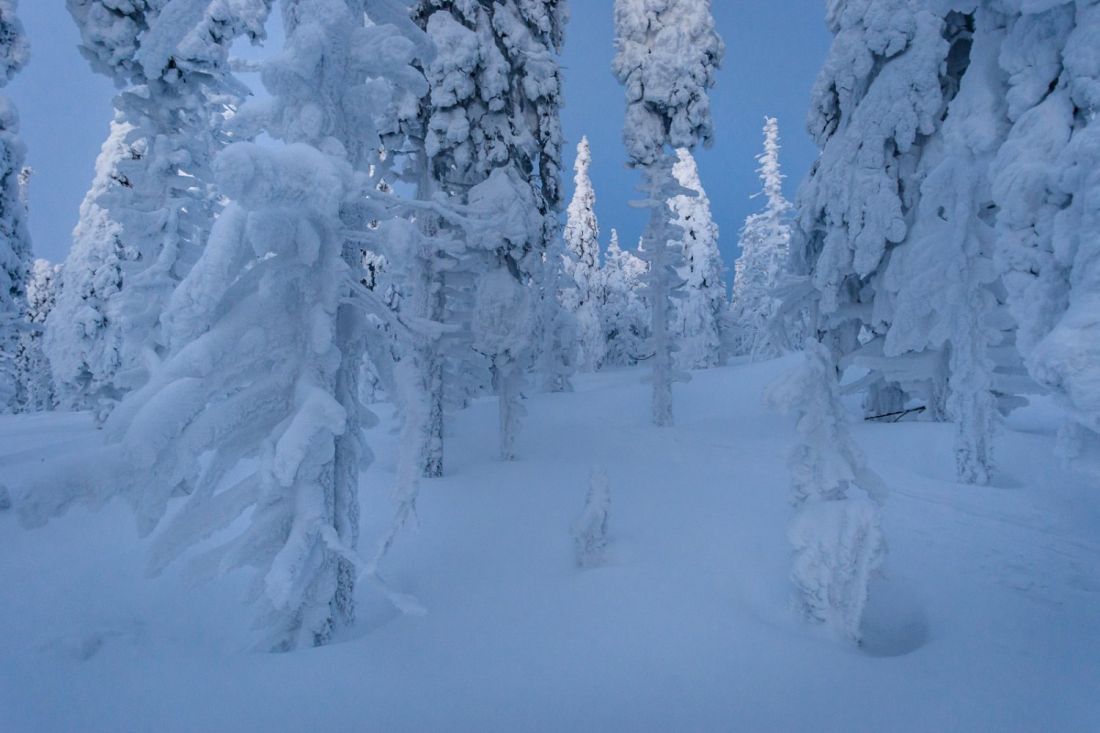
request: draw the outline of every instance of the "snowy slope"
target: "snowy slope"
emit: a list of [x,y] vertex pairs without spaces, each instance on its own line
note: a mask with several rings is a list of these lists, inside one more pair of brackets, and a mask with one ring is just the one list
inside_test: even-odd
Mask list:
[[[447,478],[424,482],[419,530],[402,535],[382,570],[391,586],[418,597],[428,614],[402,617],[373,588],[361,584],[358,635],[325,648],[275,655],[250,652],[249,610],[239,603],[245,590],[238,576],[187,589],[179,567],[154,580],[144,577],[143,545],[121,503],[93,515],[80,508],[41,530],[22,530],[11,512],[0,514],[0,726],[3,733],[293,731],[1087,731],[1100,729],[1100,498],[1083,478],[1060,471],[1052,451],[1055,416],[1036,406],[1019,414],[997,443],[1003,469],[989,489],[954,485],[950,425],[857,425],[856,436],[892,490],[884,508],[889,577],[873,588],[864,649],[854,648],[802,623],[789,608],[786,456],[794,435],[790,419],[769,413],[762,403],[763,388],[793,361],[787,360],[701,372],[676,391],[678,427],[650,428],[648,391],[635,369],[580,378],[576,394],[532,396],[518,463],[496,461],[496,404],[486,400],[451,423]],[[14,483],[29,466],[95,438],[82,415],[40,415],[0,420],[0,482]],[[605,467],[612,483],[611,558],[607,566],[580,572],[574,567],[569,527],[581,512],[592,467]],[[369,436],[379,459],[364,478],[364,555],[389,522],[395,439],[386,421]]]

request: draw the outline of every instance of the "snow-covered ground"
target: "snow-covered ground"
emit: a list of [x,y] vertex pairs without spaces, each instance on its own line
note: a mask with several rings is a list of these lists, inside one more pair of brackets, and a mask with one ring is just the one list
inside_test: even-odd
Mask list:
[[[242,576],[188,588],[182,566],[152,580],[144,575],[144,544],[121,502],[94,514],[79,508],[42,529],[23,530],[12,512],[0,513],[0,730],[4,733],[99,732],[448,731],[1100,731],[1100,495],[1085,479],[1062,470],[1052,452],[1055,415],[1039,405],[1020,412],[998,439],[1000,470],[992,488],[954,484],[950,426],[917,423],[855,426],[856,437],[892,490],[883,510],[890,551],[886,577],[874,586],[861,650],[799,620],[789,606],[788,483],[785,461],[794,436],[792,421],[763,407],[762,391],[792,360],[697,372],[692,383],[676,387],[677,428],[649,428],[648,392],[636,370],[582,377],[573,395],[532,395],[518,463],[496,461],[495,403],[482,402],[453,419],[446,477],[423,484],[418,531],[403,533],[382,569],[390,585],[419,599],[427,615],[401,615],[372,586],[360,585],[360,621],[355,635],[330,646],[280,655],[253,652]],[[16,484],[22,470],[95,438],[86,415],[37,415],[0,418],[0,483]],[[610,558],[604,567],[581,571],[574,566],[570,526],[582,510],[591,469],[606,468],[612,491]],[[378,458],[364,478],[364,554],[391,520],[395,438],[387,419],[369,436]]]

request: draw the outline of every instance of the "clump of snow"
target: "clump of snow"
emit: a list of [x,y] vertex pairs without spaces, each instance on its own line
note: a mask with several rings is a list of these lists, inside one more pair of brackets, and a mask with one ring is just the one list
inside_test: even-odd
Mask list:
[[860,626],[873,573],[882,563],[886,547],[880,527],[879,501],[885,493],[881,479],[866,466],[866,458],[849,433],[848,418],[840,399],[835,367],[828,349],[817,341],[807,340],[802,364],[771,387],[766,395],[771,406],[796,413],[799,441],[790,457],[795,512],[787,532],[794,549],[792,579],[798,592],[796,603],[808,619],[829,625],[840,635],[858,643],[861,637]]
[[869,586],[885,555],[885,545],[881,530],[878,507],[868,498],[838,500],[809,500],[798,508],[788,528],[788,537],[794,550],[792,578],[799,593],[800,609],[809,620],[829,625],[839,635],[857,642],[861,641],[863,613],[867,603]]

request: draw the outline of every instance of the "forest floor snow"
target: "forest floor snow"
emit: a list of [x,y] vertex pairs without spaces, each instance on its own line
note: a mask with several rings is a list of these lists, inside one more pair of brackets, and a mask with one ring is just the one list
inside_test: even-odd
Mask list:
[[[786,523],[790,515],[786,457],[794,441],[793,420],[768,411],[761,400],[765,386],[795,362],[790,358],[695,373],[692,383],[676,387],[677,427],[662,430],[648,426],[648,396],[637,369],[579,377],[574,394],[531,395],[517,463],[496,461],[495,402],[484,399],[450,422],[446,477],[422,483],[418,529],[402,533],[381,570],[390,586],[418,598],[425,615],[402,615],[369,583],[360,584],[358,627],[330,646],[277,655],[252,651],[251,609],[241,603],[248,583],[240,574],[190,588],[176,566],[155,579],[145,576],[145,545],[121,501],[94,513],[78,508],[41,529],[24,530],[11,511],[0,513],[0,731],[7,733],[226,733],[322,731],[378,732],[677,731],[1100,731],[1100,490],[1060,467],[1053,448],[1056,413],[1041,403],[1016,414],[997,438],[999,469],[993,486],[980,488],[953,483],[952,426],[920,423],[854,424],[855,436],[891,489],[882,510],[890,556],[872,591],[861,649],[802,622],[792,610]],[[0,418],[0,483],[17,483],[21,471],[97,438],[87,415],[58,414]],[[389,409],[381,405],[382,423],[368,435],[377,458],[363,478],[363,555],[368,555],[392,518],[395,440]],[[611,484],[610,548],[605,565],[584,571],[575,567],[570,527],[583,508],[591,469],[605,469]]]

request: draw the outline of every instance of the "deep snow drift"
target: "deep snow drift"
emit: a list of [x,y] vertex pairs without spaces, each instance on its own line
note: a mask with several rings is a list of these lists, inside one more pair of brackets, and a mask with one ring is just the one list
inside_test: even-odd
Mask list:
[[[519,438],[517,463],[497,461],[495,401],[484,400],[451,421],[447,476],[422,484],[419,530],[402,534],[380,570],[391,587],[416,597],[427,613],[404,616],[370,583],[360,584],[357,633],[328,647],[278,654],[254,653],[242,576],[188,588],[183,565],[151,580],[129,511],[118,501],[97,514],[78,509],[40,530],[23,530],[10,510],[0,516],[0,731],[11,733],[158,731],[652,731],[1095,731],[1100,709],[1100,497],[1084,478],[1058,469],[1053,436],[1059,416],[1041,403],[1018,413],[996,439],[1000,469],[990,488],[954,484],[951,425],[918,423],[854,425],[855,436],[891,490],[883,508],[888,575],[874,584],[861,650],[799,620],[791,606],[787,454],[794,440],[793,422],[763,406],[764,387],[796,362],[790,359],[698,372],[676,391],[677,428],[650,428],[648,392],[637,369],[579,377],[576,394],[529,396],[530,421]],[[96,438],[85,414],[0,417],[0,482],[14,486],[29,469]],[[368,435],[378,459],[364,476],[362,553],[367,556],[392,516],[395,443],[391,420]],[[610,488],[609,544],[600,567],[578,570],[571,531],[584,509],[592,472],[606,471]]]

